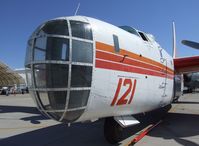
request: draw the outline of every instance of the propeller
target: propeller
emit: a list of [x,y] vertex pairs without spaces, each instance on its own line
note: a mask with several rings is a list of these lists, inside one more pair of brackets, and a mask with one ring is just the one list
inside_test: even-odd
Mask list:
[[182,42],[181,43],[187,46],[197,49],[199,49],[199,43],[197,42],[195,42],[187,40],[182,40]]

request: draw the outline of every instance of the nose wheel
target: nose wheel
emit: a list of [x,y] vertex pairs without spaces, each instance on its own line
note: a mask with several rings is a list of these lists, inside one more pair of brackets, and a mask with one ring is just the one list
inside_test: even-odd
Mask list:
[[106,139],[109,143],[113,144],[117,143],[122,140],[123,132],[123,128],[113,119],[115,118],[109,117],[111,118],[106,118],[104,124],[104,135]]

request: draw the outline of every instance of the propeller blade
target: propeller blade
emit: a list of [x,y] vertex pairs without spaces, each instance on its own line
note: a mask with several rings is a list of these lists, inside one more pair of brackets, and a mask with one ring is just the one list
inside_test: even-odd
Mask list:
[[187,46],[197,49],[199,49],[199,43],[187,40],[182,40],[182,42],[181,43]]

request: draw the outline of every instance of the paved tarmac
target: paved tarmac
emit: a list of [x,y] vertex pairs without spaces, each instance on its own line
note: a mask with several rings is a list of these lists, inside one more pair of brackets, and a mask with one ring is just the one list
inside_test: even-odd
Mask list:
[[[187,94],[183,96],[178,100],[180,101],[172,105],[172,107],[168,113],[163,119],[163,122],[152,130],[152,131],[141,140],[137,143],[136,142],[135,146],[184,146],[199,146],[199,93],[194,93],[192,94]],[[133,135],[131,138],[127,138],[129,139],[127,140],[132,139]]]
[[[0,95],[0,146],[69,146],[111,146],[111,144],[107,143],[103,135],[103,119],[93,123],[88,123],[80,124],[82,123],[73,124],[69,127],[66,125],[57,122],[47,118],[41,115],[37,110],[32,100],[28,94],[23,95],[12,95],[8,96]],[[199,94],[187,94],[180,98],[179,103],[173,104],[171,109],[168,114],[164,115],[163,122],[155,128],[146,136],[142,140],[135,144],[137,146],[166,146],[170,145],[175,146],[199,146]],[[151,119],[156,119],[163,116],[163,114],[159,113],[153,113],[142,118],[142,124],[128,128],[124,130],[124,140],[120,144],[114,145],[116,146],[121,145],[126,146],[135,135],[139,131],[156,120]]]

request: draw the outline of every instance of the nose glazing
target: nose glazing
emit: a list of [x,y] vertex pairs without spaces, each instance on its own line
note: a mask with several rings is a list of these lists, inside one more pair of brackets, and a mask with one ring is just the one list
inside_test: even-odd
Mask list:
[[50,21],[44,24],[37,29],[30,38],[28,42],[25,65],[26,69],[26,73],[27,79],[31,93],[37,105],[39,110],[44,113],[48,116],[56,120],[64,122],[72,122],[78,119],[86,109],[90,93],[92,77],[93,61],[93,40],[92,31],[89,23],[80,21],[72,20],[67,20],[64,19],[60,20],[56,20]]

